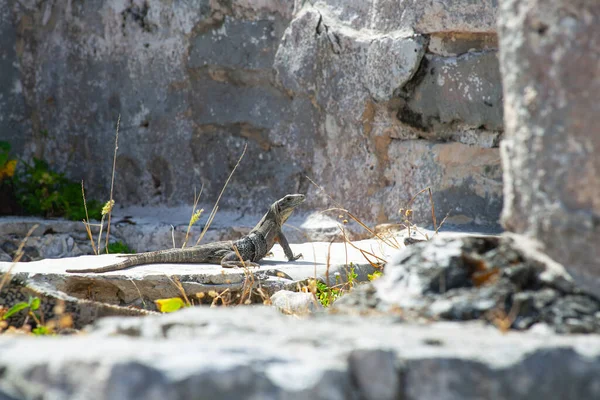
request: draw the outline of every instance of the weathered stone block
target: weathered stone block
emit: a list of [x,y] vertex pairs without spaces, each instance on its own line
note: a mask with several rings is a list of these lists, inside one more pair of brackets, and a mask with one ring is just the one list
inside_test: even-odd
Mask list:
[[286,88],[300,94],[316,96],[317,102],[333,113],[349,112],[344,118],[360,119],[365,102],[372,98],[378,101],[387,101],[410,80],[418,68],[426,46],[426,39],[422,36],[401,32],[386,34],[359,31],[342,24],[315,8],[309,8],[302,11],[292,23],[284,35],[274,65],[280,80]]
[[[398,212],[398,208],[407,206],[411,198],[421,190],[428,187],[432,187],[437,223],[448,215],[447,224],[468,224],[493,226],[497,224],[495,216],[499,214],[502,207],[501,186],[502,171],[499,165],[499,152],[497,148],[484,148],[457,143],[443,143],[433,144],[423,140],[413,141],[393,141],[389,144],[388,157],[393,160],[404,160],[397,163],[390,163],[384,173],[390,184],[389,189],[384,190],[385,195],[386,213],[391,214]],[[415,220],[431,222],[431,206],[429,196],[425,193],[416,198],[413,204]]]
[[537,238],[545,244],[547,253],[565,266],[578,282],[600,296],[600,156],[600,136],[598,126],[600,103],[596,101],[600,88],[600,42],[596,39],[600,34],[600,3],[583,1],[572,2],[553,0],[540,7],[537,2],[503,0],[499,19],[502,68],[505,94],[507,139],[503,146],[505,208],[503,212],[503,223],[506,229]]
[[[272,199],[290,192],[307,192],[309,208],[328,207],[328,197],[308,183],[307,175],[318,182],[336,199],[365,220],[382,222],[395,218],[398,204],[386,203],[394,181],[403,186],[403,199],[415,194],[428,179],[411,182],[409,177],[389,177],[387,172],[406,162],[408,156],[389,157],[391,141],[414,140],[453,141],[485,148],[496,147],[502,131],[489,129],[490,112],[463,102],[446,111],[448,119],[463,118],[461,123],[443,123],[427,133],[399,121],[397,115],[403,105],[397,95],[417,86],[415,75],[422,66],[430,32],[446,37],[452,32],[467,46],[485,50],[485,42],[469,41],[469,35],[490,35],[496,5],[491,1],[475,3],[465,1],[418,3],[390,1],[295,1],[289,0],[180,2],[96,0],[77,4],[47,3],[24,7],[20,2],[1,8],[0,23],[4,72],[0,78],[0,137],[9,139],[18,155],[43,157],[57,170],[76,180],[85,179],[88,197],[105,200],[109,192],[116,119],[122,115],[114,197],[119,205],[176,205],[192,202],[194,190],[204,184],[203,201],[214,202],[247,141],[248,152],[222,199],[221,207],[257,210],[269,205]],[[495,210],[490,208],[473,208],[467,219],[492,221],[497,214],[478,219],[477,215]],[[424,106],[423,115],[436,117],[442,114]],[[455,173],[472,172],[465,169],[446,170]],[[452,179],[462,181],[470,177],[456,175]],[[440,95],[432,89],[423,95]],[[489,62],[482,69],[495,67]]]
[[191,40],[188,66],[193,68],[208,65],[218,65],[224,67],[250,69],[267,69],[271,68],[280,38],[285,28],[284,21],[280,19],[249,21],[236,20],[226,16],[221,25],[210,30],[202,33]]
[[84,335],[34,338],[1,335],[0,342],[3,351],[0,360],[0,398],[41,398],[50,394],[68,400],[89,397],[90,392],[100,399],[126,398],[131,399],[276,399],[316,400],[397,399],[451,400],[492,398],[502,400],[594,399],[600,396],[597,377],[600,372],[600,339],[597,335],[561,337],[553,334],[500,333],[493,328],[480,325],[432,322],[425,324],[398,323],[398,317],[366,318],[362,316],[304,319],[280,315],[275,310],[264,307],[232,307],[222,308],[195,307],[175,313],[141,318],[108,318],[99,322]]
[[433,55],[426,56],[426,62],[421,73],[421,79],[414,90],[409,94],[405,107],[400,110],[398,118],[402,121],[418,129],[426,131],[437,131],[445,126],[460,123],[473,127],[480,127],[487,130],[496,131],[503,129],[503,119],[502,88],[500,84],[500,73],[496,51],[485,52],[471,53],[456,57],[445,57]]
[[491,50],[496,50],[498,47],[498,41],[496,33],[481,33],[450,32],[446,33],[432,33],[430,36],[428,51],[435,54],[447,57],[450,56],[457,56],[465,53],[478,51]]
[[303,0],[298,3],[309,3],[323,10],[345,24],[356,29],[368,29],[380,31],[412,30],[418,33],[453,32],[495,32],[495,27],[498,4],[496,0],[485,0],[481,1],[461,0],[406,1],[400,2],[396,0],[370,1],[324,0]]

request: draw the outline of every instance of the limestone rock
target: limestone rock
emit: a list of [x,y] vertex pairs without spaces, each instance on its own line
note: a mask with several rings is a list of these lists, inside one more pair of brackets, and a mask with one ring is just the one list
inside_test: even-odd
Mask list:
[[[60,334],[60,325],[59,320],[63,315],[68,316],[72,324],[61,328],[80,329],[102,317],[111,316],[147,316],[153,313],[135,308],[129,308],[106,304],[101,302],[79,299],[57,290],[49,283],[42,281],[34,282],[28,279],[27,274],[18,274],[8,279],[2,289],[0,297],[0,306],[7,309],[21,302],[27,303],[32,298],[37,298],[41,301],[39,308],[36,312],[47,325],[53,319]],[[31,326],[36,324],[28,315],[28,308],[13,315],[6,320],[9,326],[21,327],[27,321]],[[5,277],[4,273],[0,272],[0,281]]]
[[600,43],[592,38],[600,36],[600,4],[596,2],[552,0],[540,8],[537,3],[517,0],[502,0],[499,16],[501,59],[506,106],[505,115],[507,134],[502,153],[505,174],[504,179],[505,206],[503,212],[503,224],[507,230],[523,234],[540,240],[551,257],[564,265],[579,284],[596,295],[600,295],[600,160],[600,139],[597,116],[600,111],[600,104],[594,100],[600,90]]
[[443,0],[435,0],[426,2],[414,1],[399,3],[393,0],[387,0],[374,2],[364,1],[330,0],[307,0],[298,3],[309,3],[331,14],[344,23],[356,29],[365,29],[387,31],[392,31],[402,29],[409,29],[419,33],[452,32],[495,32],[495,24],[498,7],[498,3],[492,0],[486,0],[475,2],[464,0],[454,1],[450,3]]
[[405,107],[400,111],[398,116],[400,120],[425,131],[438,130],[445,125],[461,122],[471,126],[484,128],[491,131],[498,131],[503,129],[503,122],[502,87],[497,84],[501,79],[495,50],[478,53],[470,53],[456,57],[427,56],[425,70],[421,81],[407,100]]
[[519,236],[503,236],[499,237],[465,237],[461,238],[437,237],[429,241],[414,244],[397,253],[385,267],[384,275],[362,290],[351,293],[336,302],[333,307],[343,312],[352,312],[352,308],[366,311],[375,309],[386,311],[400,309],[408,321],[423,318],[458,320],[482,319],[495,324],[502,329],[527,329],[536,324],[545,324],[560,333],[581,333],[600,332],[600,300],[582,292],[563,268],[539,251],[534,242]]
[[305,315],[323,309],[323,306],[316,299],[312,293],[298,292],[294,292],[287,290],[281,290],[272,295],[271,298],[272,305],[280,311],[285,314]]
[[267,398],[317,399],[393,399],[402,398],[435,399],[593,399],[600,395],[595,379],[600,373],[600,338],[596,335],[563,337],[550,333],[539,334],[514,332],[504,334],[480,324],[430,323],[426,325],[399,323],[393,318],[371,318],[342,316],[302,318],[281,315],[273,308],[261,307],[214,308],[196,307],[171,314],[138,318],[106,318],[89,328],[87,334],[74,337],[34,338],[0,336],[0,370],[0,397],[17,398],[38,398],[51,395],[67,400],[88,397],[91,392],[99,399],[174,399],[204,398],[216,400],[230,398],[248,399]]
[[338,114],[343,110],[349,112],[348,118],[358,119],[363,111],[365,102],[371,97],[378,101],[387,101],[410,80],[418,68],[426,46],[425,38],[405,32],[395,32],[391,34],[369,33],[352,29],[314,8],[306,8],[292,22],[283,37],[274,65],[279,78],[286,87],[296,93],[308,95],[314,93],[319,103],[323,104],[330,113]]

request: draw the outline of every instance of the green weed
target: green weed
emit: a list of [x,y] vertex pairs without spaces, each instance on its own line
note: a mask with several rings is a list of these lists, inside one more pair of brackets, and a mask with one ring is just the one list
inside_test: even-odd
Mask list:
[[[17,175],[16,190],[17,198],[25,212],[32,215],[40,215],[46,217],[63,217],[73,220],[82,220],[87,216],[81,197],[81,190],[79,184],[68,180],[64,174],[51,171],[47,162],[34,157],[33,164],[24,163],[24,170]],[[99,202],[92,200],[87,202],[91,218],[100,219],[101,215]]]
[[358,276],[351,262],[351,268],[347,275],[347,280],[345,283],[341,282],[341,277],[336,274],[336,284],[332,286],[328,286],[326,283],[319,281],[316,282],[315,292],[314,292],[319,302],[325,307],[329,307],[341,296],[346,292],[351,290],[356,284]]
[[380,271],[375,271],[371,274],[368,274],[367,276],[370,282],[371,281],[376,280],[382,276],[382,272]]
[[36,311],[38,311],[40,307],[41,302],[40,298],[30,296],[28,302],[20,302],[15,304],[6,311],[2,316],[1,320],[5,320],[13,315],[22,311],[27,310],[28,315],[34,320],[36,324],[36,328],[31,331],[34,335],[47,335],[52,333],[52,330],[41,322],[42,318]]
[[118,242],[113,242],[109,243],[108,248],[108,253],[111,254],[132,254],[136,253],[135,251],[130,248],[126,244],[121,241],[116,241]]

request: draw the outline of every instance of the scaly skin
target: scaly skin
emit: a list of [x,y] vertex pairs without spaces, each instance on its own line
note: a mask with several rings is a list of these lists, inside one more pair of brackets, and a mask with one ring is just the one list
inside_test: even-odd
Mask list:
[[[187,248],[162,250],[134,255],[119,263],[103,267],[91,269],[70,269],[65,272],[72,273],[100,273],[120,270],[139,265],[162,263],[200,263],[219,264],[223,267],[230,268],[244,265],[249,266],[258,266],[257,262],[267,255],[276,242],[281,245],[289,261],[297,260],[301,255],[294,255],[281,229],[295,208],[305,200],[305,196],[301,194],[288,195],[272,204],[268,211],[248,235],[234,242],[230,241],[216,242]],[[244,262],[242,262],[232,247],[235,246]]]

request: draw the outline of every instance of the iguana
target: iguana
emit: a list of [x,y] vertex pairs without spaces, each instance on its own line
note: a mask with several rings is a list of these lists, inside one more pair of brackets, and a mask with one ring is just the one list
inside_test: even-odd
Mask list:
[[[201,263],[218,264],[226,268],[238,267],[243,265],[257,267],[257,262],[266,256],[276,241],[280,244],[289,261],[295,261],[303,255],[294,255],[281,229],[295,208],[305,200],[305,196],[301,194],[289,194],[271,205],[268,211],[248,235],[236,241],[223,241],[194,246],[187,248],[162,250],[127,256],[127,259],[119,263],[103,267],[90,269],[67,269],[67,273],[100,273],[120,270],[139,265],[162,263]],[[236,247],[243,262],[235,251],[234,246]]]

